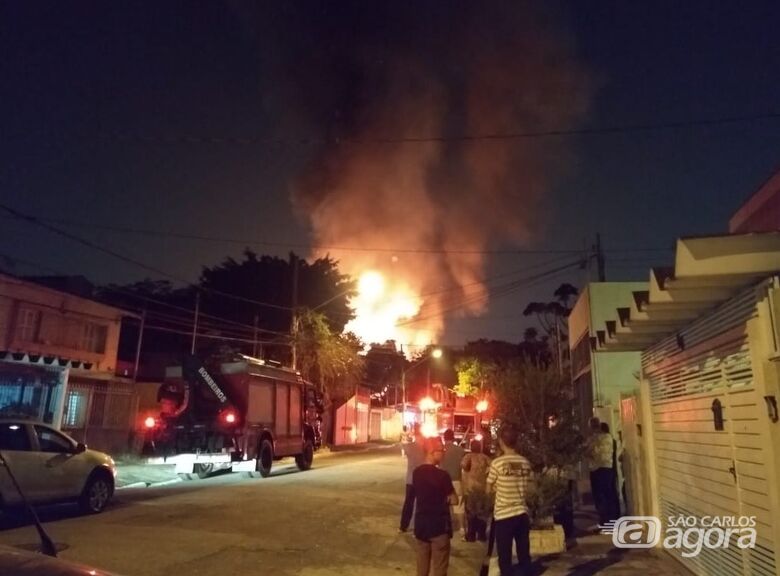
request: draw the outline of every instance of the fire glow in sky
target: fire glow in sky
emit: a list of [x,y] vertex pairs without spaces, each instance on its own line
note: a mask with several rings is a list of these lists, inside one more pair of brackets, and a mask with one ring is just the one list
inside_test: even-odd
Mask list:
[[359,278],[357,295],[350,301],[355,313],[355,318],[345,327],[345,331],[354,333],[367,343],[382,343],[388,340],[394,340],[398,343],[405,344],[407,348],[421,347],[433,342],[436,335],[428,329],[416,329],[413,324],[404,324],[419,314],[423,299],[404,282],[392,280],[376,270],[370,270],[363,273]]

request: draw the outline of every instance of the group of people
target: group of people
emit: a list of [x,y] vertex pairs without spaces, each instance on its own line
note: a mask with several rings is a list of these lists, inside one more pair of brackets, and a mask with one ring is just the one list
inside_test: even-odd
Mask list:
[[523,569],[530,564],[530,521],[526,504],[526,494],[531,476],[531,466],[527,459],[516,452],[517,434],[512,427],[503,427],[499,434],[500,455],[491,460],[479,441],[471,441],[469,453],[455,443],[453,431],[446,430],[443,443],[440,438],[423,438],[417,426],[403,446],[407,461],[406,494],[401,516],[400,531],[407,532],[414,516],[414,535],[417,542],[417,576],[446,576],[449,564],[450,544],[453,534],[459,532],[465,542],[486,541],[488,522],[492,516],[492,530],[502,576],[512,574],[513,543],[516,547],[518,558]]

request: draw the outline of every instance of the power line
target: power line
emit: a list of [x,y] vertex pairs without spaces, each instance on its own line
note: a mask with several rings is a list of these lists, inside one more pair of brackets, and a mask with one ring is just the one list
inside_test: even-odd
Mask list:
[[583,265],[582,261],[578,260],[556,268],[534,275],[508,283],[502,286],[496,287],[492,292],[482,293],[465,298],[459,303],[439,311],[422,316],[417,316],[411,319],[395,324],[398,326],[402,326],[414,324],[434,318],[443,316],[449,313],[463,308],[471,304],[476,303],[487,298],[497,298],[510,294],[535,283],[555,276],[566,270]]
[[[102,290],[106,290],[114,292],[144,301],[184,312],[190,315],[194,314],[194,310],[186,307],[180,306],[158,299],[137,293],[130,290],[113,285],[109,285],[101,287]],[[209,318],[227,324],[231,324],[253,332],[256,328],[258,332],[280,335],[286,335],[286,332],[275,331],[253,326],[220,316],[199,312],[199,316]],[[0,253],[0,259],[4,259],[21,264],[27,265],[45,272],[60,275],[67,276],[68,274],[60,270],[24,259],[4,253]],[[137,311],[145,310],[150,314],[163,314],[162,312],[153,310],[136,305],[128,306],[123,303],[121,308],[133,308]]]
[[[259,246],[290,249],[294,248],[310,250],[311,244],[259,240],[253,239],[194,234],[179,232],[120,226],[58,218],[35,217],[38,221],[52,224],[100,230],[117,233],[208,242],[215,242],[247,246]],[[580,253],[584,251],[583,247],[573,248],[507,249],[452,249],[408,247],[326,246],[318,246],[318,250],[338,252],[369,252],[399,254],[407,253],[416,254],[453,254],[496,255],[536,255],[559,254],[563,255]],[[640,247],[636,248],[618,248],[603,250],[608,253],[669,252],[673,247]]]
[[19,219],[48,230],[53,233],[71,240],[95,250],[105,253],[113,257],[141,268],[185,284],[197,290],[201,290],[209,293],[265,307],[291,311],[290,307],[257,301],[252,299],[210,288],[205,288],[194,284],[187,280],[171,274],[160,269],[146,264],[136,259],[117,252],[111,249],[100,246],[82,237],[73,234],[51,225],[36,217],[16,210],[4,204],[0,204],[0,208]]
[[491,141],[504,141],[581,136],[621,135],[695,128],[702,128],[768,121],[780,119],[780,112],[766,112],[764,113],[724,116],[655,122],[619,124],[611,126],[598,126],[581,128],[543,129],[536,130],[425,136],[412,136],[362,137],[348,136],[332,138],[319,137],[271,138],[220,136],[135,134],[112,132],[99,134],[100,141],[137,144],[218,146],[233,146],[246,147],[262,145],[267,146],[358,145],[384,145],[442,143],[458,142],[463,143],[479,143]]

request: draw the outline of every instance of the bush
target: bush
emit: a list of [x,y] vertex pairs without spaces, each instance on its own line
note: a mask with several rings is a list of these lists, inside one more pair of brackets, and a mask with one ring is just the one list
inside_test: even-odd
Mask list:
[[547,471],[535,476],[529,490],[526,501],[533,526],[539,528],[551,527],[553,523],[553,516],[559,509],[565,505],[570,496],[569,491],[569,480],[557,472]]

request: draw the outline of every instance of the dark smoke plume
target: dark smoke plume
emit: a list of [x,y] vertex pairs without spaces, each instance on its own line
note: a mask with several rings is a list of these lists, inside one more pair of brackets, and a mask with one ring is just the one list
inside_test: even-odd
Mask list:
[[[572,128],[586,113],[590,92],[587,74],[575,57],[571,41],[555,12],[524,2],[436,2],[331,2],[281,5],[266,22],[266,28],[279,45],[278,61],[291,125],[315,131],[326,143],[314,150],[300,178],[293,183],[293,200],[298,212],[310,222],[315,246],[445,249],[455,251],[439,254],[332,252],[347,272],[358,273],[368,268],[379,269],[424,294],[455,284],[462,289],[428,296],[419,315],[432,318],[428,325],[434,332],[442,329],[441,314],[455,301],[468,300],[467,312],[478,313],[486,306],[483,289],[484,255],[456,251],[476,251],[507,244],[523,245],[544,221],[542,202],[556,176],[566,169],[567,152],[561,140],[532,138],[527,139],[462,141],[457,136]],[[433,142],[386,142],[382,139],[443,137]]]

